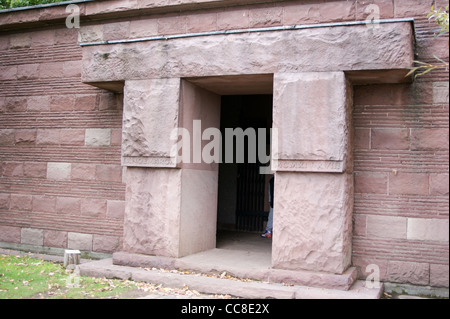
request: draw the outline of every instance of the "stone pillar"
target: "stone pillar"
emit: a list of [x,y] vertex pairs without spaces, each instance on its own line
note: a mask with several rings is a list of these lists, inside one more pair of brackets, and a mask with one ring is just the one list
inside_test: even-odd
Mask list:
[[[123,250],[127,252],[170,257],[180,257],[216,247],[217,191],[218,167],[212,164],[179,162],[185,149],[192,155],[193,139],[200,138],[200,151],[202,145],[201,136],[194,135],[193,120],[200,120],[204,128],[220,126],[220,97],[179,79],[160,79],[125,81],[122,151],[122,164],[127,166],[126,181],[126,201],[124,225]],[[188,132],[184,146],[179,152],[173,152],[177,147],[177,133],[181,128]]]
[[272,256],[272,267],[277,268],[295,270],[308,270],[340,274],[344,273],[351,263],[351,234],[353,199],[353,178],[352,173],[351,130],[352,89],[343,72],[316,72],[304,73],[274,74],[274,118],[273,127],[278,130],[278,137],[273,144],[273,167],[276,173],[275,180],[274,233]]

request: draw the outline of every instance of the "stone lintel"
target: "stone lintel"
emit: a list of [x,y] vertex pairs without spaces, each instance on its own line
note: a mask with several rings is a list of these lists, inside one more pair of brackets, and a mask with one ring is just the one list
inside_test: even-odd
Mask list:
[[[126,80],[157,78],[190,78],[260,74],[343,71],[350,72],[356,83],[360,80],[364,83],[383,81],[382,72],[389,72],[388,81],[404,81],[400,75],[412,67],[414,58],[413,29],[411,22],[381,23],[378,28],[373,29],[363,25],[323,27],[267,32],[256,32],[190,37],[147,41],[83,46],[83,64],[82,81],[86,83],[118,82]],[[375,77],[370,73],[380,70]],[[359,79],[356,72],[363,72]]]

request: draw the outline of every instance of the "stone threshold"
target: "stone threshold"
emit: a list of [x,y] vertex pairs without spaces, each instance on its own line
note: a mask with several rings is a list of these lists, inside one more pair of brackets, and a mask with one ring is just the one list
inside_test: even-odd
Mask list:
[[[333,289],[345,291],[350,290],[356,281],[357,277],[357,271],[355,267],[351,267],[343,274],[335,274],[302,270],[289,270],[272,268],[263,263],[259,264],[257,259],[253,264],[244,259],[247,252],[242,251],[219,249],[214,249],[209,251],[180,258],[176,258],[157,256],[153,256],[124,252],[117,252],[113,254],[112,260],[113,264],[118,266],[137,267],[151,269],[157,269],[190,271],[205,274],[219,275],[225,272],[229,275],[238,278],[270,283],[289,285],[296,285],[319,288]],[[230,260],[235,260],[234,265],[230,265]]]
[[[234,297],[250,299],[366,299],[380,299],[384,288],[374,289],[365,288],[365,281],[356,281],[349,290],[344,290],[310,287],[298,285],[287,285],[283,284],[258,281],[252,281],[225,279],[195,274],[183,274],[179,272],[162,271],[157,269],[152,269],[127,266],[113,265],[113,259],[107,259],[85,263],[80,265],[80,275],[95,277],[118,278],[124,280],[130,280],[158,284],[172,288],[181,288],[188,287],[201,293],[210,294],[218,294],[229,295]],[[160,265],[167,265],[168,260],[161,261]],[[124,254],[120,254],[118,257],[125,258]]]

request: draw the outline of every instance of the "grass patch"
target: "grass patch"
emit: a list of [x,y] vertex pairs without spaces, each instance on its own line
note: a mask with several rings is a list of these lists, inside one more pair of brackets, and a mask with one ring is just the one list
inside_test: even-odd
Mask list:
[[46,261],[26,256],[4,255],[0,254],[0,299],[13,299],[42,298],[63,299],[67,298],[74,299],[105,298],[119,298],[119,296],[137,288],[135,283],[130,281],[86,277],[67,272],[61,264]]

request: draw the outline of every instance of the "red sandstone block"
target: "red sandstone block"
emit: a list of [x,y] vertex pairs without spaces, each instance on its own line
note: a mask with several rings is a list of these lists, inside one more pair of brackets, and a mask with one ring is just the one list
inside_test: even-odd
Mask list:
[[[0,36],[0,51],[7,50],[9,49],[9,36]],[[0,19],[0,23],[1,25],[1,21]]]
[[17,72],[18,68],[17,65],[14,65],[10,66],[0,66],[0,80],[13,80],[17,79]]
[[264,27],[277,26],[282,25],[283,13],[283,7],[262,7],[249,10],[249,27]]
[[85,130],[83,129],[61,129],[60,134],[60,141],[62,145],[76,145],[80,146],[84,145],[85,139]]
[[97,95],[95,94],[89,94],[85,95],[76,95],[75,106],[75,110],[88,110],[86,111],[95,110],[97,107]]
[[68,197],[58,197],[56,201],[56,209],[57,213],[62,214],[78,215],[80,214],[81,206],[81,202],[82,200],[78,198]]
[[353,217],[353,223],[354,221],[353,227],[354,225],[353,230],[354,235],[359,236],[366,236],[367,216],[365,215],[358,214],[354,214]]
[[449,194],[449,174],[431,174],[430,177],[430,195],[444,196],[448,196]]
[[226,9],[222,11],[218,12],[217,19],[217,25],[219,30],[239,29],[244,28],[249,28],[249,14],[248,9],[236,9]]
[[423,263],[410,262],[396,261],[390,261],[388,265],[388,281],[393,282],[408,283],[418,285],[429,285],[429,277],[430,273],[429,264]]
[[449,286],[449,265],[435,264],[430,264],[430,286],[435,287],[443,287],[448,288]]
[[[394,15],[394,5],[393,0],[368,0],[364,1],[356,1],[356,20],[361,21],[368,19],[373,20],[392,18]],[[378,13],[380,15],[377,17]]]
[[125,22],[120,22],[108,23],[103,25],[103,40],[115,40],[126,39],[129,37],[129,33],[130,23],[129,21],[123,21]]
[[35,129],[17,129],[15,132],[15,144],[35,144],[36,140],[36,134],[37,134]]
[[357,149],[369,149],[370,147],[370,129],[360,128],[355,128],[354,133],[354,148]]
[[67,232],[62,231],[48,230],[44,230],[44,246],[51,247],[66,248],[67,246],[67,236],[68,238]]
[[436,151],[441,150],[449,150],[449,128],[435,129],[427,129],[411,129],[411,150],[434,150]]
[[134,20],[130,22],[129,31],[131,39],[132,38],[140,38],[154,36],[158,34],[158,24],[157,19],[143,19],[141,20]]
[[410,150],[410,136],[409,129],[390,129],[372,129],[371,134],[371,149],[397,150]]
[[8,193],[0,193],[0,209],[8,210],[9,209],[10,201],[10,196],[12,196]]
[[354,105],[414,105],[431,104],[433,101],[433,91],[431,82],[415,82],[412,84],[385,84],[365,86],[355,86],[354,91]]
[[77,61],[68,61],[63,63],[63,76],[66,77],[79,77],[81,76],[82,62],[81,60]]
[[382,216],[374,215],[368,215],[366,223],[367,231],[367,237],[395,238],[400,239],[407,239],[407,218],[401,217]]
[[394,10],[396,18],[405,17],[413,17],[417,16],[422,17],[426,17],[430,11],[432,2],[420,0],[416,0],[400,1],[396,0],[394,3],[395,7]]
[[389,173],[389,194],[404,195],[429,195],[429,178],[428,174],[422,173],[406,173],[400,172],[396,174],[394,173]]
[[356,9],[354,1],[334,1],[329,3],[303,4],[295,4],[291,2],[284,7],[284,25],[305,24],[323,23],[325,22],[344,21],[355,20],[356,16]]
[[122,129],[112,129],[111,132],[111,138],[110,145],[113,146],[120,146],[122,143]]
[[171,15],[166,15],[159,18],[157,24],[158,22],[158,34],[162,35],[181,34],[186,32],[186,17],[184,16],[178,16],[170,14]]
[[359,172],[355,174],[354,178],[355,188],[355,193],[360,193],[383,194],[387,194],[388,190],[388,173],[374,173],[370,172],[366,173]]
[[0,113],[1,113],[5,112],[6,108],[5,107],[5,99],[7,99],[3,96],[0,96]]
[[44,30],[33,32],[31,34],[31,46],[33,47],[46,46],[51,46],[54,44],[55,38],[55,30],[51,29],[52,30]]
[[28,79],[35,79],[39,78],[39,64],[23,64],[17,66],[17,79],[21,80]]
[[30,211],[32,208],[32,197],[31,195],[11,194],[10,205],[10,210],[26,211]]
[[106,215],[107,202],[103,199],[84,199],[81,204],[81,214],[86,216],[95,217],[105,217]]
[[107,203],[107,217],[110,218],[123,219],[125,211],[125,203],[124,201],[112,200],[108,200]]
[[63,62],[52,62],[50,63],[44,63],[40,64],[39,69],[39,76],[44,79],[47,78],[53,78],[62,77],[63,73]]
[[96,180],[102,181],[117,182],[121,182],[122,180],[122,167],[118,165],[97,165],[96,168],[96,175],[95,173]]
[[31,46],[31,37],[29,33],[17,33],[19,34],[14,34],[10,36],[10,49],[26,48]]
[[418,61],[422,61],[425,59],[432,59],[434,62],[435,60],[434,56],[438,57],[441,59],[449,59],[449,54],[448,39],[444,38],[439,38],[431,37],[417,42],[417,53],[420,60]]
[[44,112],[50,110],[51,100],[51,96],[29,96],[27,100],[27,111],[31,111]]
[[111,253],[117,251],[119,247],[120,243],[120,241],[118,237],[114,236],[98,235],[94,234],[93,239],[93,251],[100,252]]
[[70,111],[74,110],[75,104],[75,97],[72,95],[54,95],[56,96],[51,96],[50,109],[50,110],[55,111]]
[[47,163],[35,162],[25,162],[23,165],[23,173],[25,177],[38,178],[46,178],[47,174]]
[[111,129],[111,146],[118,146],[122,145],[122,129]]
[[95,180],[96,176],[96,165],[94,164],[73,163],[72,163],[71,175],[71,179],[74,180]]
[[[45,8],[45,7],[40,9],[38,13],[39,15],[39,20],[42,21],[46,21],[60,19],[64,19],[69,15],[66,11],[66,7],[64,6],[55,6],[57,7]],[[80,9],[82,8],[84,7],[80,7]]]
[[27,98],[23,97],[6,97],[5,100],[5,111],[8,112],[23,112],[27,110]]
[[15,243],[20,243],[21,232],[21,228],[17,227],[8,226],[4,226],[0,225],[0,241],[4,242]]
[[[113,0],[105,4],[100,1],[93,2],[86,7],[86,15],[92,15],[97,14],[114,12],[131,10],[132,9],[138,9],[142,2],[135,0]],[[153,0],[152,7],[155,5]]]
[[186,31],[190,33],[200,32],[217,31],[217,12],[213,11],[214,12],[210,12],[195,14],[190,14],[186,16]]
[[60,136],[61,130],[59,129],[37,129],[37,133],[36,142],[37,145],[56,145],[60,144]]
[[62,26],[61,29],[59,29],[55,30],[55,44],[69,44],[74,45],[78,43],[78,33],[79,29],[75,28],[70,29]]
[[52,196],[38,195],[34,195],[33,197],[32,204],[32,208],[33,212],[46,212],[55,213],[56,211],[56,197]]
[[15,130],[13,129],[0,129],[0,145],[14,145],[15,141]]
[[23,163],[15,162],[4,162],[3,165],[3,176],[10,177],[19,176],[23,176]]
[[100,94],[99,95],[99,110],[105,110],[110,109],[121,110],[123,106],[123,94],[107,93],[102,93]]

